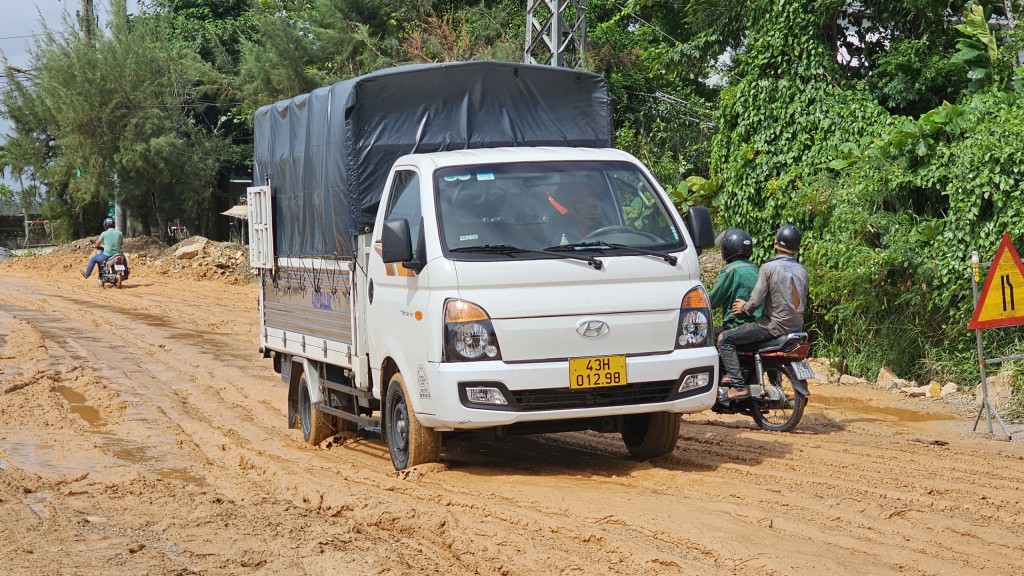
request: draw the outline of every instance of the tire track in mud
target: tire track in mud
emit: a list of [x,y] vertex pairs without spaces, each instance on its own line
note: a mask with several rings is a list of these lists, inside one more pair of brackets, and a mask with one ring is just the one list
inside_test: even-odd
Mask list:
[[[259,465],[265,468],[271,467],[269,462],[264,458],[259,458],[264,461]],[[535,530],[535,526],[527,525],[524,529],[531,532]],[[237,439],[236,445],[244,448],[244,444]],[[255,459],[251,453],[248,457],[248,461],[251,462]],[[489,519],[492,520],[499,518],[494,515],[489,515]],[[212,421],[206,418],[205,423],[213,425]],[[443,505],[448,506],[453,505],[451,502],[444,502]],[[380,526],[380,520],[374,521],[377,526]],[[200,420],[203,420],[194,414],[193,417]],[[578,556],[573,549],[572,556]],[[668,565],[675,565],[675,562],[668,562]],[[569,529],[560,531],[572,530],[570,527]],[[629,569],[627,573],[631,572]],[[499,515],[500,518],[503,515]]]
[[[181,426],[201,428],[207,436],[220,431],[223,435],[218,439],[222,445],[226,442],[232,444],[239,455],[240,467],[264,470],[254,475],[248,475],[249,482],[259,481],[260,477],[272,476],[279,487],[291,488],[298,494],[309,491],[308,486],[291,485],[282,479],[288,477],[282,472],[285,468],[295,466],[296,462],[269,457],[265,450],[253,450],[248,439],[255,430],[244,430],[249,426],[242,426],[243,430],[237,430],[233,427],[225,428],[218,426],[210,416],[210,412],[217,412],[226,405],[232,407],[236,413],[239,405],[225,404],[222,399],[211,398],[215,394],[224,394],[206,387],[191,389],[186,393],[179,389],[174,392],[183,400],[178,406],[169,401],[173,396],[164,392],[158,398],[151,394],[143,394],[139,389],[145,381],[159,382],[161,374],[168,370],[166,361],[152,356],[143,371],[156,375],[148,379],[136,372],[130,380],[136,385],[131,389],[122,387],[119,391],[125,401],[136,403],[128,396],[143,397],[162,406],[159,410],[164,415],[167,422],[176,422],[189,438],[196,436]],[[419,534],[420,539],[425,534],[419,524],[406,526],[401,522],[387,518],[400,518],[405,515],[373,513],[372,517],[363,518],[364,524],[391,534],[399,534],[407,538],[411,534]],[[69,348],[68,343],[79,341],[87,335],[66,330],[60,337],[62,344]],[[376,508],[374,501],[380,498],[357,497],[353,499],[360,502],[363,509],[371,510]],[[36,314],[29,319],[47,331],[47,326],[53,321]],[[388,493],[383,502],[384,507],[394,507],[393,488],[385,487]],[[457,546],[463,550],[453,557],[457,558],[472,553],[473,544],[468,543]],[[422,501],[414,499],[407,509],[414,518],[416,509],[422,506]],[[509,563],[504,553],[494,554],[494,562]],[[488,521],[493,521],[501,516],[480,514],[478,508],[477,515]],[[76,361],[91,362],[95,361],[80,354],[73,354]],[[303,481],[309,482],[309,472],[316,470],[307,466],[303,475]],[[454,505],[451,501],[440,502],[443,509]],[[187,395],[191,397],[202,396],[201,401],[197,402],[191,398],[183,398]],[[167,409],[173,406],[178,415],[171,415]],[[249,422],[248,418],[234,419],[234,422]],[[370,485],[375,489],[381,488],[379,481]],[[452,562],[450,558],[441,563],[446,566]],[[433,545],[445,545],[444,541],[436,541]],[[22,311],[17,311],[23,316],[32,316]],[[309,498],[303,497],[303,503],[308,503]],[[527,525],[526,530],[532,532],[533,528]],[[146,342],[138,339],[136,345]],[[467,565],[467,571],[476,571]],[[121,327],[114,326],[115,333]],[[322,468],[327,475],[332,473]],[[324,503],[321,495],[320,507]],[[221,462],[218,468],[225,468]],[[258,443],[266,441],[262,437]],[[118,363],[125,358],[118,358]],[[450,548],[456,545],[448,544]]]
[[[119,292],[45,288],[28,279],[0,280],[0,306],[20,307],[41,324],[59,370],[100,362],[125,363],[123,368],[98,371],[104,384],[130,407],[123,422],[105,425],[121,438],[143,444],[152,454],[174,454],[202,483],[160,477],[142,463],[125,479],[82,480],[53,498],[54,516],[67,534],[92,539],[105,554],[81,560],[86,567],[114,557],[126,570],[151,571],[171,565],[210,574],[337,573],[393,574],[849,574],[1021,573],[1023,561],[1014,554],[1024,545],[1021,511],[1024,453],[1019,444],[992,443],[928,423],[907,425],[849,409],[840,401],[818,408],[813,401],[797,434],[771,434],[756,430],[748,420],[702,414],[685,417],[676,453],[648,464],[632,462],[617,435],[574,433],[508,439],[491,445],[464,438],[446,441],[444,463],[395,474],[379,439],[337,438],[318,447],[306,447],[285,422],[285,388],[267,361],[255,354],[255,290],[162,279],[151,283],[140,273],[140,287]],[[115,352],[90,346],[94,326],[109,326],[116,335]],[[135,537],[149,547],[135,555],[110,552]],[[81,516],[100,512],[110,517],[107,525],[82,524]],[[46,488],[48,480],[20,479]]]
[[[251,452],[247,447],[250,443],[246,435],[252,435],[253,429],[245,430],[241,433],[232,428],[219,429],[206,411],[185,402],[177,406],[171,401],[175,393],[143,394],[138,387],[128,388],[121,386],[118,391],[122,397],[141,397],[155,403],[158,411],[166,416],[165,426],[173,429],[173,423],[189,422],[188,426],[207,432],[219,430],[225,432],[224,438],[230,437],[238,452],[242,453]],[[27,318],[35,324],[41,327],[43,333],[50,332],[52,363],[60,364],[66,362],[96,362],[96,357],[91,358],[81,353],[61,354],[61,347],[82,350],[82,346],[71,345],[84,336],[73,329],[59,333],[48,328],[53,322],[53,317],[20,309],[13,309],[16,315]],[[241,489],[229,490],[243,494],[249,492],[260,494],[261,490],[251,490],[257,485],[243,474],[227,478],[225,472],[230,473],[233,467],[220,465],[210,458],[209,465],[204,467],[213,479],[217,479],[222,486],[242,485]],[[150,363],[131,378],[114,378],[116,382],[124,383],[130,381],[134,382],[149,381],[149,392],[153,392],[153,384],[158,381],[159,377],[145,378],[139,373],[146,372],[158,375],[171,373],[166,362]],[[222,416],[231,413],[218,409],[224,406],[222,401],[220,406],[214,406],[209,409],[215,412],[220,411]],[[261,517],[257,525],[261,524],[274,525],[267,517]],[[111,360],[111,354],[99,354],[99,360]],[[374,548],[387,548],[385,541],[375,543]],[[131,495],[131,490],[118,489],[121,496]],[[279,468],[293,466],[296,462],[288,461]],[[242,422],[257,422],[259,421],[246,419]],[[275,491],[261,491],[272,495]],[[173,416],[169,411],[172,406],[174,410]],[[148,435],[152,437],[157,436],[158,432]],[[188,418],[178,418],[188,413]],[[178,448],[183,448],[182,444],[178,441]],[[247,499],[251,498],[251,494],[243,497]],[[198,451],[194,456],[202,453]],[[262,455],[269,454],[263,451]],[[290,507],[291,503],[284,504]]]
[[[937,492],[939,486],[949,486],[950,471],[954,476],[960,472],[956,463],[942,457],[941,448],[905,440],[894,445],[891,439],[878,435],[867,438],[839,432],[827,435],[828,443],[818,437],[796,434],[788,437],[804,440],[796,458],[781,461],[771,460],[756,468],[725,468],[718,470],[719,477],[755,486],[773,487],[772,492],[788,496],[782,509],[770,498],[759,497],[741,489],[731,496],[750,509],[762,509],[767,517],[781,512],[791,519],[797,518],[815,534],[820,545],[843,545],[844,539],[856,542],[857,546],[845,545],[850,552],[856,552],[858,547],[894,546],[893,542],[904,542],[898,556],[912,559],[916,566],[933,566],[934,574],[949,568],[940,561],[961,562],[963,570],[972,571],[991,565],[989,559],[971,555],[969,549],[980,543],[1006,565],[1014,565],[1013,548],[1002,543],[1018,540],[1012,534],[1017,523],[993,529],[988,537],[974,533],[974,541],[956,551],[958,543],[951,541],[948,532],[958,524],[970,521],[963,517],[973,511],[944,502]],[[969,486],[956,492],[957,500],[978,501],[990,488]],[[1001,502],[1002,509],[1014,510],[1015,499]],[[1007,486],[1011,493],[1021,489]],[[870,565],[885,564],[874,559]],[[976,471],[970,474],[976,480]]]
[[[268,466],[268,463],[264,460],[261,465],[264,466]],[[615,444],[620,444],[620,451],[622,451],[621,444],[622,443],[617,443]]]

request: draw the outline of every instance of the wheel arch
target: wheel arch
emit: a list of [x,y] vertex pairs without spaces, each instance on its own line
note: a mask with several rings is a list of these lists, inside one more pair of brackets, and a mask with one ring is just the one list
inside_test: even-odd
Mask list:
[[402,372],[399,368],[397,362],[390,356],[384,359],[381,364],[380,371],[381,376],[379,381],[380,385],[379,394],[381,399],[383,400],[386,394],[388,386],[393,375]]
[[382,430],[386,430],[387,422],[387,416],[385,407],[387,391],[393,376],[397,373],[402,373],[393,357],[388,356],[381,361],[380,370],[380,377],[376,383],[378,387],[378,395],[380,402],[380,406],[381,426]]

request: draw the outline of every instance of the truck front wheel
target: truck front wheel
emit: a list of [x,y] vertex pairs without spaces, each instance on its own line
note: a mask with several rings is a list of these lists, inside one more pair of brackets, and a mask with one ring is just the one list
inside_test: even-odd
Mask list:
[[308,388],[307,377],[303,371],[298,381],[299,407],[299,418],[304,440],[307,444],[316,445],[334,434],[334,417],[319,411],[313,407]]
[[678,441],[681,424],[681,418],[679,414],[660,412],[658,413],[627,415],[622,418],[621,432],[624,443],[632,456],[638,460],[647,460],[673,452]]
[[386,425],[386,439],[394,469],[401,470],[421,464],[436,462],[440,460],[441,434],[420,424],[408,399],[408,395],[403,376],[399,373],[395,373],[390,380],[387,390],[385,402]]

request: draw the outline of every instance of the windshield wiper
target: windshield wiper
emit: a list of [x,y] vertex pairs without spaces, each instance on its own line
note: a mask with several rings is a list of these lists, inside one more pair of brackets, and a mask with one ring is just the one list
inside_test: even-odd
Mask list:
[[522,252],[528,252],[529,250],[505,244],[497,244],[495,245],[489,244],[484,245],[468,246],[459,247],[450,249],[451,252],[474,252],[500,254],[510,254]]
[[598,241],[596,242],[580,242],[548,247],[544,251],[570,251],[593,250],[619,249],[628,250],[638,254],[655,256],[661,258],[674,267],[678,263],[678,258],[674,255],[664,252],[635,247],[622,244]]
[[562,258],[574,259],[586,262],[597,270],[602,269],[604,263],[593,256],[570,254],[566,254],[556,251],[546,249],[540,250],[527,249],[505,244],[487,244],[478,246],[466,246],[450,249],[450,252],[464,253],[471,252],[475,252],[491,254],[511,254],[528,252],[545,254],[558,256]]

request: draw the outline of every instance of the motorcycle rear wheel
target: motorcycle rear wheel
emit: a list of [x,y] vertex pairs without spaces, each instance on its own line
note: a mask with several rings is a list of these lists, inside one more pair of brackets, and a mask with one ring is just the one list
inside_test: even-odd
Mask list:
[[770,403],[769,401],[752,398],[751,414],[758,426],[766,431],[787,432],[796,427],[801,420],[807,401],[806,397],[796,392],[786,372],[776,367],[769,367],[764,370],[764,384],[765,388],[773,387],[778,391],[785,395],[787,400],[784,405],[780,403]]
[[119,289],[123,288],[122,287],[123,278],[122,275],[118,274],[117,277],[116,283],[116,287]]

